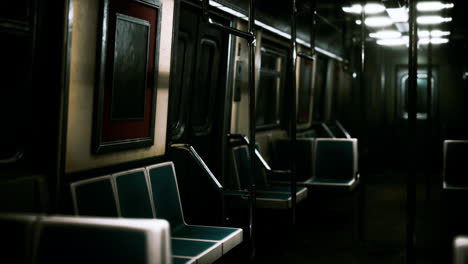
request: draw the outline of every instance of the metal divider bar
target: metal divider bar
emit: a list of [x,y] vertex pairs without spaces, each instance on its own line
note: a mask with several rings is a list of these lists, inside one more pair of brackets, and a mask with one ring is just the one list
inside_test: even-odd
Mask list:
[[291,94],[290,129],[290,136],[291,140],[290,142],[291,146],[290,147],[292,154],[290,157],[290,169],[291,193],[292,197],[291,202],[291,210],[293,233],[294,238],[294,232],[296,221],[296,199],[297,201],[296,192],[296,161],[295,163],[296,155],[296,128],[297,124],[296,103],[296,74],[297,54],[296,31],[296,0],[292,0],[291,21],[291,39],[290,43],[291,59],[290,76],[291,86]]
[[217,179],[203,160],[192,146],[188,144],[172,144],[171,146],[172,148],[181,149],[187,151],[195,161],[203,170],[206,174],[211,180],[214,185],[222,192],[223,191],[223,187],[219,182]]

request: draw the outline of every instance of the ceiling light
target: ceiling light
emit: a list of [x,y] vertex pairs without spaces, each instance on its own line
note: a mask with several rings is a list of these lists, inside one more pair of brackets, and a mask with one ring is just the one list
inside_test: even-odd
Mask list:
[[[377,3],[369,3],[364,6],[364,10],[366,14],[375,14],[383,12],[385,10],[385,6],[381,4]],[[355,5],[342,7],[342,10],[347,13],[357,14],[361,14],[362,10],[362,6],[358,4],[353,4]]]
[[426,38],[430,36],[430,32],[428,30],[424,30],[422,31],[418,31],[418,36],[421,37]]
[[449,42],[449,39],[445,38],[432,38],[431,41],[432,44],[444,44]]
[[419,2],[417,5],[417,10],[425,12],[426,11],[439,11],[443,9],[449,8],[453,8],[454,6],[454,4],[453,3],[449,3],[445,4],[441,2],[431,1],[425,1],[423,2]]
[[450,32],[448,31],[435,30],[431,31],[431,36],[434,37],[441,37],[450,35]]
[[384,39],[388,39],[397,38],[401,37],[401,33],[399,31],[391,30],[381,30],[383,31],[378,31],[374,33],[370,33],[369,36],[373,38]]
[[389,16],[393,21],[394,22],[407,22],[409,18],[408,12],[407,8],[401,7],[403,8],[387,8],[386,11]]
[[452,21],[452,18],[447,18],[439,16],[419,16],[417,19],[417,23],[420,24],[428,25],[431,24],[439,24],[444,22],[448,22]]
[[396,38],[394,39],[381,39],[377,40],[377,44],[379,45],[386,46],[401,46],[409,43],[408,42],[408,41],[402,38]]
[[383,27],[391,25],[393,23],[391,19],[387,17],[379,16],[377,17],[370,17],[365,19],[365,24],[370,27]]
[[362,23],[362,21],[361,20],[357,20],[354,22],[358,25],[361,25]]
[[375,3],[370,3],[366,4],[364,9],[366,14],[376,14],[381,13],[385,10],[385,6],[381,4]]
[[446,38],[430,38],[432,39],[427,38],[423,38],[419,40],[419,43],[422,44],[426,45],[430,43],[429,42],[432,44],[444,44],[449,42],[450,41]]
[[354,4],[356,5],[342,7],[342,10],[347,13],[360,14],[362,11],[362,6],[358,4]]
[[424,38],[428,38],[429,36],[434,37],[441,37],[450,35],[450,33],[449,31],[433,30],[431,31],[425,30],[418,32],[418,36]]

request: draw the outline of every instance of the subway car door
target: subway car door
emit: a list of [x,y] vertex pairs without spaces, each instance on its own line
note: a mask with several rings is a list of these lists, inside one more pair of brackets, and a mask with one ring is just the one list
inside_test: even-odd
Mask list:
[[[434,155],[434,147],[431,143],[435,134],[435,132],[431,124],[432,120],[437,115],[434,103],[437,101],[437,92],[438,73],[437,68],[433,69],[431,84],[431,91],[429,91],[427,69],[426,67],[419,67],[417,74],[417,80],[416,121],[415,125],[416,131],[416,137],[412,143],[417,145],[416,147],[419,152],[417,156],[412,158],[401,155],[406,160],[411,160],[417,164],[418,168],[422,169],[429,165],[424,162],[427,158],[431,160],[435,157],[425,156],[430,154]],[[399,108],[398,114],[401,121],[400,130],[400,137],[404,138],[407,133],[408,121],[408,72],[406,67],[399,67],[397,71],[397,80]],[[403,144],[401,152],[406,152],[406,147],[409,142],[402,140]],[[435,164],[432,161],[430,165]]]
[[0,93],[0,211],[21,212],[48,212],[53,210],[55,183],[57,179],[57,168],[59,164],[58,150],[60,143],[59,127],[61,86],[61,67],[65,0],[60,3],[49,1],[23,0],[11,2],[0,9],[0,74],[1,78]]
[[[200,8],[181,1],[175,72],[172,77],[172,82],[170,94],[170,106],[169,139],[170,143],[188,143],[192,145],[221,183],[221,177],[224,159],[224,138],[227,133],[225,123],[225,106],[228,42],[229,36],[225,33],[211,27],[202,21]],[[205,223],[221,218],[220,212],[220,196],[210,180],[188,155],[182,155],[181,151],[170,151],[175,162],[184,209],[188,221]],[[216,21],[227,25],[230,21],[217,16],[213,16]]]

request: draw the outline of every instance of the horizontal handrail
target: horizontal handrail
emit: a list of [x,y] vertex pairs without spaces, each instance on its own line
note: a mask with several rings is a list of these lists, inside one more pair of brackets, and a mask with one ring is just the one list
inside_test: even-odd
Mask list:
[[219,23],[213,21],[210,16],[209,13],[208,6],[209,8],[209,0],[202,0],[203,13],[203,17],[205,22],[208,23],[216,28],[220,29],[228,33],[245,39],[249,42],[251,43],[255,42],[255,37],[253,33],[240,30],[239,30],[235,28],[223,25]]
[[296,54],[298,55],[297,56],[311,60],[315,61],[314,60],[316,59],[315,56],[305,53],[300,52]]
[[17,150],[11,157],[4,159],[0,159],[0,164],[12,164],[17,162],[22,159],[24,152],[20,150]]
[[223,191],[223,187],[219,182],[217,179],[203,160],[192,146],[188,144],[171,144],[170,146],[173,148],[177,149],[181,149],[187,151],[195,161],[202,169],[205,173],[211,180],[214,185],[221,191]]

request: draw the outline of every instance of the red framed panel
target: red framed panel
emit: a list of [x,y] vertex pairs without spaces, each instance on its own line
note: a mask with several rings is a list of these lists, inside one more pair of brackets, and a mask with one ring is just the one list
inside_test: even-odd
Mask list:
[[157,82],[161,8],[160,0],[101,0],[101,25],[98,36],[97,76],[94,117],[93,151],[98,153],[150,146],[154,143],[154,132],[156,92],[155,86]]

